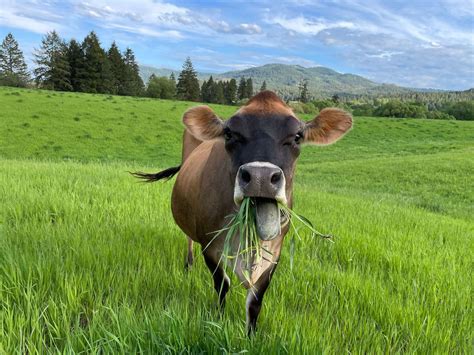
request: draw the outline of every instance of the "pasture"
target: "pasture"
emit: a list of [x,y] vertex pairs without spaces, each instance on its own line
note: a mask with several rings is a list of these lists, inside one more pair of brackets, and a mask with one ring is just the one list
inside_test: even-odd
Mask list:
[[[474,173],[474,124],[470,122],[403,119],[355,118],[355,128],[341,141],[330,147],[305,147],[299,161],[295,182],[295,210],[309,218],[320,232],[336,235],[333,242],[305,235],[294,241],[294,258],[290,260],[291,234],[287,238],[282,257],[265,300],[256,336],[249,340],[245,331],[245,292],[234,277],[224,314],[219,314],[210,275],[195,245],[196,263],[188,274],[183,269],[186,239],[174,223],[170,210],[171,183],[138,184],[126,171],[154,171],[179,164],[182,127],[179,117],[193,103],[109,96],[0,88],[0,353],[91,352],[152,353],[237,352],[264,353],[380,353],[384,352],[467,353],[473,349],[472,278],[474,243],[474,191],[471,184]],[[237,108],[214,105],[217,114],[228,118]]]

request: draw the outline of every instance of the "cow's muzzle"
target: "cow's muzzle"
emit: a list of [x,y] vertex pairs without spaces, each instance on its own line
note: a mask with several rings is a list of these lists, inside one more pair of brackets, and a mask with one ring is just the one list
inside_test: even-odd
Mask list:
[[285,205],[287,204],[286,193],[285,189],[286,183],[285,177],[282,169],[275,165],[267,162],[252,162],[240,166],[236,176],[234,191],[234,200],[237,205],[240,205],[245,197],[254,198],[256,206],[256,217],[257,231],[261,239],[266,240],[272,239],[279,235],[281,231],[281,217],[278,203]]

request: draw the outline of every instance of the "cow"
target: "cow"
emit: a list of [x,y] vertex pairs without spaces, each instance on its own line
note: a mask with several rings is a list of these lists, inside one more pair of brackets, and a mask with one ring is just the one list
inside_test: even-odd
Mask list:
[[[325,108],[315,118],[307,122],[298,119],[290,107],[271,91],[263,91],[254,96],[231,117],[225,121],[221,120],[209,106],[194,106],[185,112],[183,118],[185,129],[183,137],[182,161],[180,166],[170,168],[155,174],[135,173],[136,176],[150,182],[170,178],[178,173],[172,192],[172,213],[176,223],[188,238],[188,246],[185,264],[189,268],[193,262],[193,241],[201,245],[205,262],[212,275],[220,306],[224,306],[225,298],[230,286],[230,280],[226,273],[226,263],[222,257],[224,245],[224,235],[216,235],[217,231],[222,230],[227,225],[229,216],[236,212],[245,197],[254,198],[256,206],[256,220],[263,256],[250,266],[239,256],[232,261],[232,269],[247,290],[246,311],[247,331],[250,336],[256,329],[257,318],[261,310],[263,298],[278,264],[283,241],[290,225],[284,222],[277,204],[283,204],[290,208],[293,204],[293,181],[297,159],[303,144],[328,145],[338,140],[352,128],[352,116],[339,108]],[[235,235],[231,245],[237,249],[239,237]]]

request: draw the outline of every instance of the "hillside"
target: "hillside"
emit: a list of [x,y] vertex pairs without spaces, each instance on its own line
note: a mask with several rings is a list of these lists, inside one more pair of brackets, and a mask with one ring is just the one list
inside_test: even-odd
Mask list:
[[[0,99],[2,103],[0,114],[0,157],[11,159],[43,159],[88,161],[131,161],[156,167],[173,166],[180,163],[182,126],[181,117],[186,109],[197,104],[189,102],[92,94],[71,93],[5,88],[0,87]],[[304,148],[300,161],[303,177],[309,170],[330,180],[339,174],[352,173],[341,180],[337,180],[327,187],[332,189],[336,186],[344,190],[350,187],[355,177],[355,185],[365,184],[359,191],[376,186],[365,186],[366,182],[377,178],[364,165],[366,159],[381,159],[380,163],[394,159],[393,165],[398,168],[403,162],[400,158],[415,156],[423,159],[444,152],[458,152],[462,158],[473,145],[474,127],[470,122],[412,119],[356,118],[354,131],[339,143],[322,149]],[[235,112],[236,106],[211,105],[220,117],[228,118]],[[379,177],[384,181],[379,191],[391,190],[388,177],[384,173]],[[460,210],[462,214],[474,213],[473,204]],[[311,120],[311,115],[300,115],[302,119]],[[327,164],[324,169],[318,169],[322,164]],[[336,173],[339,165],[343,171]],[[418,195],[415,200],[424,200]],[[403,189],[411,189],[409,184]],[[356,165],[358,169],[349,168]],[[396,169],[389,174],[395,174]]]
[[[298,85],[303,79],[307,79],[310,92],[314,95],[319,96],[329,96],[337,93],[358,94],[375,94],[380,95],[394,93],[410,92],[412,89],[400,87],[395,85],[375,83],[361,76],[350,74],[341,74],[329,68],[323,67],[317,67],[307,68],[297,65],[273,64],[266,64],[266,65],[235,71],[231,71],[223,73],[197,73],[200,80],[206,79],[212,74],[214,78],[226,80],[233,78],[238,80],[242,77],[251,78],[254,80],[254,86],[256,90],[262,85],[263,81],[267,81],[267,88],[278,91],[281,95],[294,94],[298,93]],[[146,82],[152,73],[159,76],[169,76],[173,71],[176,77],[180,72],[167,69],[159,69],[148,66],[141,66],[140,69],[142,77]]]

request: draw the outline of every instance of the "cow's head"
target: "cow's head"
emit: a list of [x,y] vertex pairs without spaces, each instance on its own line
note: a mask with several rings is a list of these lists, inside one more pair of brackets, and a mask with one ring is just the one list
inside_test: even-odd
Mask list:
[[199,140],[225,139],[225,148],[232,162],[232,170],[231,175],[234,182],[234,201],[238,206],[245,197],[254,197],[257,202],[257,222],[268,227],[266,232],[259,227],[262,239],[270,239],[261,234],[269,233],[273,236],[275,228],[271,226],[279,216],[276,201],[285,205],[291,200],[293,175],[302,144],[328,145],[338,140],[352,127],[352,118],[350,114],[340,109],[328,108],[321,111],[319,115],[309,122],[304,122],[297,118],[289,107],[273,92],[263,91],[252,98],[228,120],[224,122],[207,106],[200,106],[189,109],[183,117],[183,121],[189,132]]

